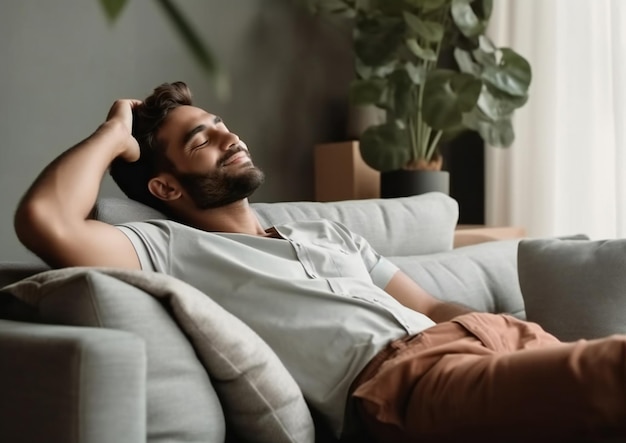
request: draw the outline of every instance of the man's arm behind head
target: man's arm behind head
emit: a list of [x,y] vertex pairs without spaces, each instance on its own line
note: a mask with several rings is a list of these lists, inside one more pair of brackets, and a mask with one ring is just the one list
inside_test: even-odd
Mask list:
[[117,228],[88,218],[98,195],[102,179],[111,162],[118,157],[134,162],[139,156],[139,149],[136,140],[129,134],[132,123],[132,108],[141,102],[134,100],[119,100],[112,106],[106,121],[92,135],[61,155],[45,168],[27,192],[19,204],[15,216],[14,223],[17,236],[24,245],[52,266],[108,266],[140,269],[139,261],[130,240]]

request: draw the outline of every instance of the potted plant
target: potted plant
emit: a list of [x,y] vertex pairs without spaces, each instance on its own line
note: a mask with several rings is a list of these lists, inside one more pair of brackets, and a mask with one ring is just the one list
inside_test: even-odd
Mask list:
[[[398,192],[387,192],[396,175],[413,171],[441,171],[442,163],[439,147],[442,141],[449,140],[467,129],[476,130],[488,145],[508,147],[515,139],[511,121],[514,111],[526,103],[531,79],[531,67],[523,57],[510,48],[497,48],[485,34],[492,9],[492,0],[307,0],[311,10],[349,18],[353,23],[353,41],[356,77],[350,88],[351,102],[356,105],[373,105],[383,110],[386,116],[384,123],[370,126],[360,135],[360,149],[363,160],[371,167],[381,172],[381,196],[398,196]],[[453,56],[459,69],[442,68],[442,58],[448,55]],[[407,195],[414,192],[398,191]]]

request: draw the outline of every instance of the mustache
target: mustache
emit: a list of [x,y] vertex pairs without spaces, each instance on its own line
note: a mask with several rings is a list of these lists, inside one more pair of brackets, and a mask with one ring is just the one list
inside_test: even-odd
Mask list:
[[233,147],[228,149],[222,158],[219,162],[219,166],[223,166],[228,160],[230,158],[234,155],[240,152],[245,152],[250,159],[250,155],[249,151],[240,144],[237,144],[237,145]]

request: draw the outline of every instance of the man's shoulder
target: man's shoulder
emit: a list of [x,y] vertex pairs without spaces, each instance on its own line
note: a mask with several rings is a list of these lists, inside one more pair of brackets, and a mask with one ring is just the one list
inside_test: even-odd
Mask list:
[[139,229],[152,229],[156,228],[169,230],[186,229],[196,229],[184,224],[170,219],[146,219],[148,220],[134,221],[115,224],[115,226],[120,227],[133,227]]
[[119,229],[123,231],[131,231],[143,238],[149,238],[158,237],[158,238],[175,236],[179,237],[183,235],[191,235],[196,236],[200,233],[205,232],[198,229],[176,221],[168,219],[151,219],[147,220],[128,222],[114,225]]

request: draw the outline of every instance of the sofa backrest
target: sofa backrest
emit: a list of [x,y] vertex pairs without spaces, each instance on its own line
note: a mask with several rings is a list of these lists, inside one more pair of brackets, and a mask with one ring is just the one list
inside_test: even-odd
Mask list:
[[[374,199],[333,202],[304,202],[251,203],[251,207],[255,210],[263,226],[278,225],[293,221],[325,218],[339,222],[366,238],[379,253],[388,256],[408,256],[447,251],[452,249],[455,226],[458,220],[458,204],[453,198],[441,193],[430,193],[415,196],[387,199]],[[125,198],[100,198],[94,209],[93,218],[113,224],[152,219],[161,219],[166,218],[163,214],[140,203]]]

